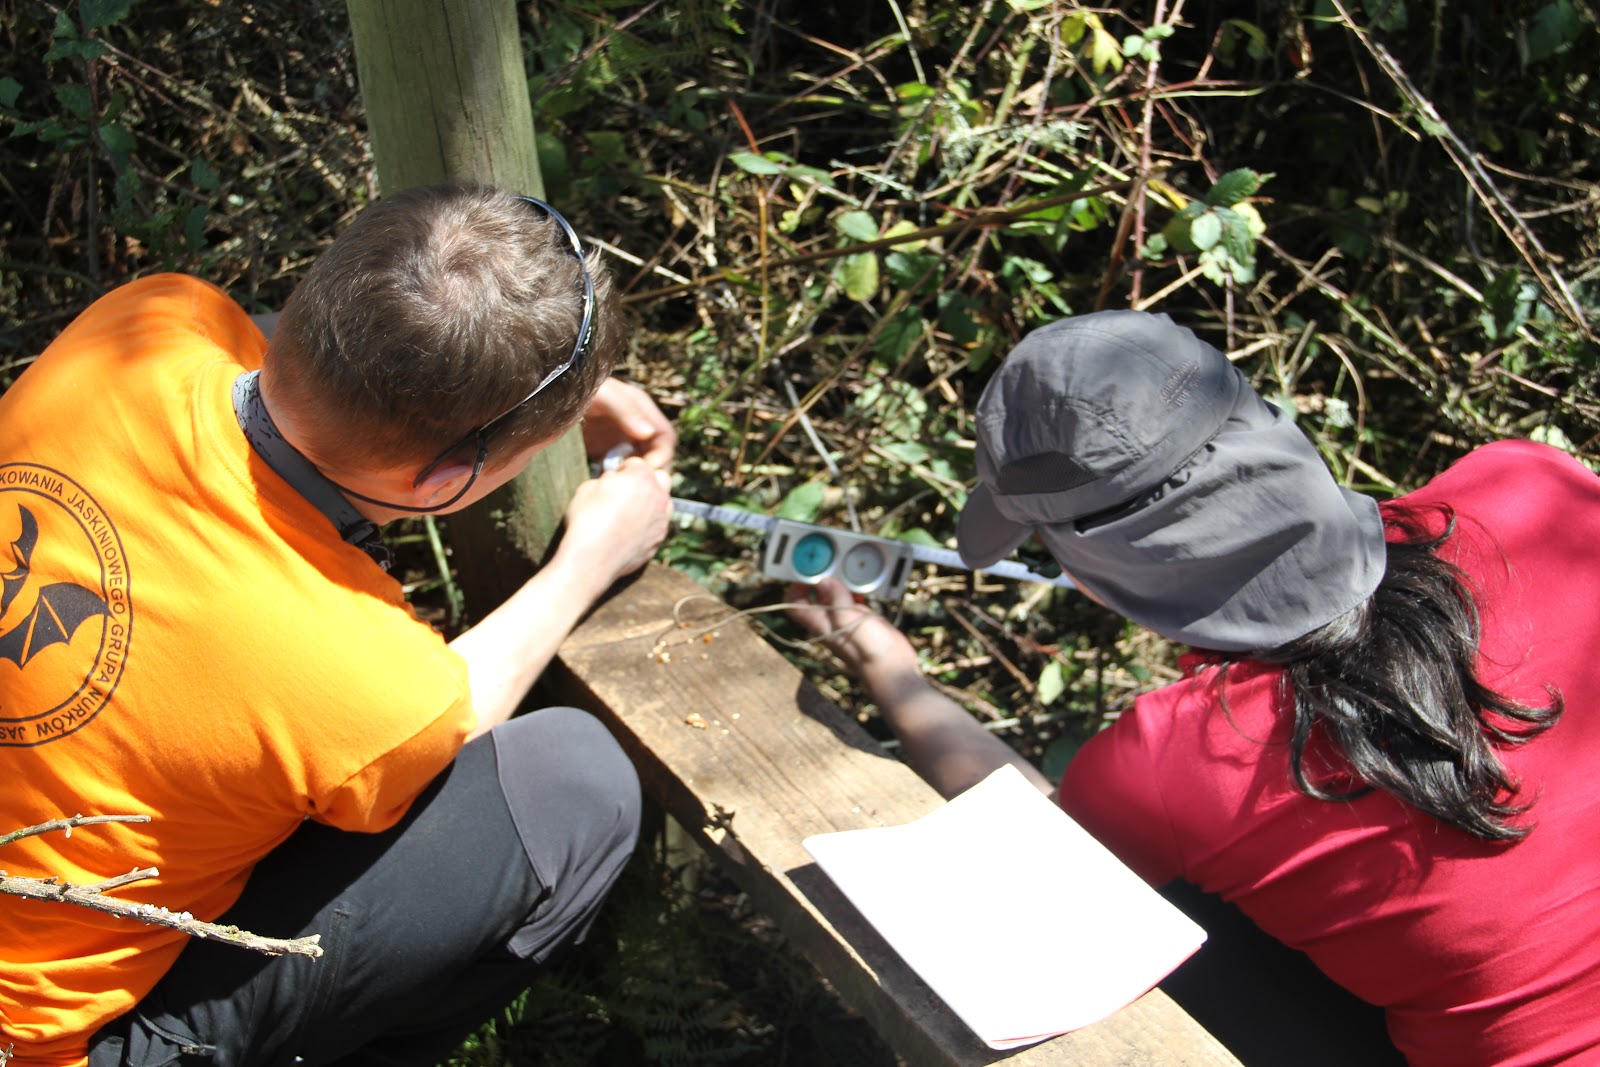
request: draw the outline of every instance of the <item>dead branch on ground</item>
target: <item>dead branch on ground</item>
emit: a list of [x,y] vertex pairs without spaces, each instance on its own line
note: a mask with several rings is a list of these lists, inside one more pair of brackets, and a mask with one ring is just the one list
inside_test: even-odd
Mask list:
[[[321,957],[320,935],[291,939],[268,938],[230,925],[222,925],[198,920],[189,912],[174,912],[165,907],[107,896],[107,892],[160,875],[158,868],[143,868],[95,883],[69,883],[53,877],[39,878],[12,876],[0,869],[0,894],[47,902],[68,903],[115,916],[173,929],[192,937],[224,943],[273,956],[298,955],[312,958]],[[60,830],[70,837],[74,827],[115,822],[149,822],[149,815],[79,816],[53,820],[0,835],[0,847],[29,836]],[[8,1052],[0,1054],[0,1067],[6,1063]]]

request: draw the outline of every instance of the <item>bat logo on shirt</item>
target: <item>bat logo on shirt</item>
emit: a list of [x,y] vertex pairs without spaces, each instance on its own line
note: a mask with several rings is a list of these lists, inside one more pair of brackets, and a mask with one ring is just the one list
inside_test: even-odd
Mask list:
[[[111,615],[106,601],[86,587],[71,582],[57,582],[40,588],[35,606],[17,625],[0,632],[0,659],[8,659],[22,667],[43,650],[54,645],[68,643],[81,624],[93,617]],[[0,573],[0,621],[27,584],[38,535],[37,519],[27,507],[20,507],[21,530],[10,546],[12,568]]]
[[95,721],[113,702],[129,666],[135,610],[128,554],[116,522],[87,489],[56,467],[25,461],[0,462],[0,748],[41,746],[70,736]]

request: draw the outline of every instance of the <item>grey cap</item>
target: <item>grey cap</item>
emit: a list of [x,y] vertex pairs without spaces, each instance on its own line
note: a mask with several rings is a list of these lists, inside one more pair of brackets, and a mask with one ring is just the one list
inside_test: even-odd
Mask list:
[[985,390],[976,412],[978,484],[959,519],[957,545],[966,564],[979,568],[993,564],[1035,533],[1074,580],[1114,610],[1172,640],[1220,651],[1259,651],[1276,647],[1324,625],[1365,601],[1382,578],[1386,557],[1383,526],[1375,501],[1338,486],[1312,444],[1284,414],[1261,398],[1221,353],[1163,315],[1118,310],[1070,318],[1036,330],[1015,348]]

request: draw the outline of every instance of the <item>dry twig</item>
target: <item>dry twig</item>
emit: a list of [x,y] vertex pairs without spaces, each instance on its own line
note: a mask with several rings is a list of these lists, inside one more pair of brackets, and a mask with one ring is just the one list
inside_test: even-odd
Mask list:
[[[321,956],[320,935],[291,939],[264,937],[239,928],[197,920],[189,912],[173,912],[164,907],[105,896],[112,890],[160,875],[158,868],[142,868],[95,883],[74,884],[51,878],[12,877],[0,869],[0,894],[47,902],[69,903],[107,914],[173,929],[196,938],[221,942],[273,956],[297,955],[315,958]],[[59,830],[69,836],[74,827],[115,822],[149,822],[149,815],[75,816],[31,826],[0,836],[0,847],[26,837]]]

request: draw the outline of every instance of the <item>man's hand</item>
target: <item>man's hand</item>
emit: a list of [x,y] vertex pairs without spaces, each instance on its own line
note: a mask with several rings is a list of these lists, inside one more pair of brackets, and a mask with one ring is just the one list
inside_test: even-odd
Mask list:
[[618,445],[629,445],[632,453],[653,468],[666,470],[674,457],[677,438],[674,428],[649,395],[638,387],[615,378],[608,378],[600,387],[592,400],[583,420],[582,429],[587,454],[592,461],[599,460]]
[[637,455],[624,460],[617,468],[580,484],[566,512],[566,529],[556,558],[560,561],[570,560],[604,580],[599,591],[648,562],[666,536],[672,511],[668,474]]

